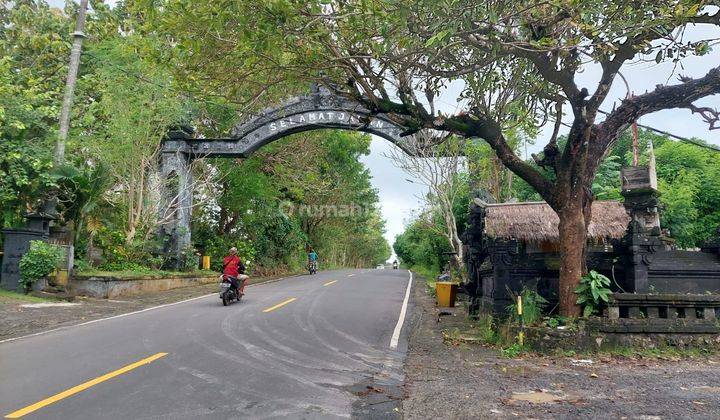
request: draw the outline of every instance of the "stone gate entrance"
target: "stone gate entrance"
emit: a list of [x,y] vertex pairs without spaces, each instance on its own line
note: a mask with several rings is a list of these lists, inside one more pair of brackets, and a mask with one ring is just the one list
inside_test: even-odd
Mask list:
[[336,129],[360,131],[381,136],[409,153],[411,137],[403,135],[408,129],[397,124],[384,114],[373,113],[359,102],[337,95],[322,87],[314,86],[309,94],[295,97],[279,106],[266,109],[255,117],[234,127],[228,138],[210,139],[194,139],[191,132],[180,130],[171,131],[161,145],[161,176],[165,184],[159,218],[159,235],[164,244],[164,251],[177,265],[191,245],[191,217],[193,201],[192,190],[193,183],[190,165],[194,159],[209,157],[235,157],[246,158],[263,146],[288,135],[316,129]]

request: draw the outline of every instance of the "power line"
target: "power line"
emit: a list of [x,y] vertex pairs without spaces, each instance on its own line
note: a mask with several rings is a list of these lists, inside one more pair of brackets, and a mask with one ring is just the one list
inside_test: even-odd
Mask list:
[[[692,144],[699,147],[706,148],[712,150],[716,152],[720,152],[720,147],[719,147],[701,142],[701,141],[690,138],[683,137],[672,133],[649,126],[643,124],[637,123],[637,126],[647,130],[651,131],[674,138],[680,141]],[[602,110],[597,111],[605,115],[610,115],[610,113]]]

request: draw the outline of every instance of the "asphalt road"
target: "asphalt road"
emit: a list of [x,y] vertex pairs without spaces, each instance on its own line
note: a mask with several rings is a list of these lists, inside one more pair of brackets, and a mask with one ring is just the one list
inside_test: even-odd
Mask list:
[[197,418],[291,418],[385,417],[394,414],[392,402],[385,403],[383,394],[402,383],[402,364],[406,347],[405,328],[401,329],[397,349],[390,348],[407,288],[409,273],[404,270],[343,270],[296,277],[248,287],[242,302],[223,308],[217,294],[181,303],[0,344],[0,414],[6,416],[25,408],[36,409],[22,418],[86,419]]

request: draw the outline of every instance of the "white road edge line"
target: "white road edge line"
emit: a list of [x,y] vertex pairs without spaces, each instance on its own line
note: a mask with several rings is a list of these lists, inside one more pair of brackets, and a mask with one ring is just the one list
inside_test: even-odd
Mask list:
[[407,307],[409,300],[413,277],[412,272],[408,270],[410,275],[403,302],[400,313],[399,318],[390,341],[390,349],[396,349],[398,345],[400,335],[404,322],[406,315]]
[[37,336],[81,326],[92,324],[103,321],[115,319],[163,308],[180,304],[216,295],[218,293],[213,293],[180,301],[147,308],[140,310],[117,315],[109,317],[92,320],[77,324],[68,325],[53,329],[30,334],[28,335],[0,340],[0,344]]
[[[115,319],[137,314],[162,308],[181,304],[200,299],[207,298],[207,297],[217,295],[217,293],[212,293],[180,301],[147,308],[140,310],[117,315],[109,317],[92,320],[77,324],[68,325],[48,330],[17,337],[0,340],[0,344],[33,337],[59,331],[91,324],[103,321]],[[300,275],[293,275],[291,276],[283,277],[276,280],[253,284],[246,286],[248,287],[270,283],[298,276]]]

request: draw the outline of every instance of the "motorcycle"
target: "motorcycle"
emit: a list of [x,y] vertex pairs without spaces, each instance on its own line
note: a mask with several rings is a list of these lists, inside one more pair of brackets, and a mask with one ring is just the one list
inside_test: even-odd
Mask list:
[[308,267],[307,268],[311,276],[312,275],[317,273],[317,262],[315,261],[313,261],[308,263]]
[[399,263],[395,262],[393,264],[393,269],[398,269],[398,264]]
[[228,280],[227,275],[221,275],[220,280],[220,289],[219,294],[222,301],[223,306],[227,306],[229,304],[234,300],[240,302],[242,296],[236,288],[232,286],[232,283]]

